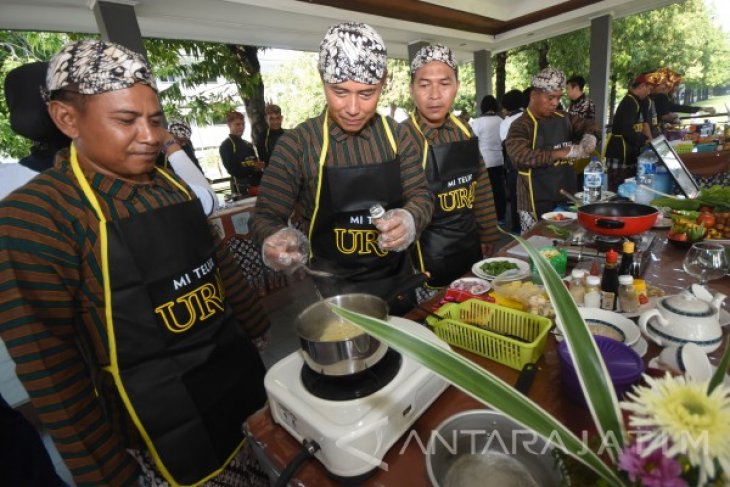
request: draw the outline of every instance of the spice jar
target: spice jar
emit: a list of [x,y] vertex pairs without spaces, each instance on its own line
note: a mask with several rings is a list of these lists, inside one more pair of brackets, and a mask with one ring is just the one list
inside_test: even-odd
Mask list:
[[633,284],[633,276],[629,275],[621,275],[619,278],[619,288],[618,295],[619,305],[622,312],[628,312],[632,313],[638,311],[639,307],[639,299]]

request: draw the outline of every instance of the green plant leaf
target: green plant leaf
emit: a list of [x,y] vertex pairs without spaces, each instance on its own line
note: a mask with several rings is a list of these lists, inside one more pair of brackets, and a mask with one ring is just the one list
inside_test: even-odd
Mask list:
[[723,355],[718,365],[716,370],[711,379],[708,385],[708,396],[719,385],[723,383],[725,379],[725,375],[730,367],[730,337],[725,342],[725,347]]
[[418,336],[411,335],[384,321],[332,305],[334,312],[364,329],[367,333],[407,355],[450,382],[468,394],[500,411],[523,426],[534,431],[583,463],[612,485],[624,485],[616,473],[593,452],[584,445],[579,438],[538,405],[492,374],[456,353]]
[[618,402],[610,377],[595,342],[572,297],[548,260],[544,258],[540,252],[524,239],[518,236],[513,236],[526,250],[542,279],[553,306],[563,326],[562,332],[568,346],[589,409],[600,436],[604,438],[615,438],[616,442],[608,442],[607,451],[615,464],[626,439],[626,435]]

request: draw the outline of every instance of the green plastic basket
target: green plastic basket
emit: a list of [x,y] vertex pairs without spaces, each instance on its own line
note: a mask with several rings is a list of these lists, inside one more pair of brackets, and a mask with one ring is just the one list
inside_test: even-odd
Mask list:
[[550,319],[479,300],[472,299],[459,303],[447,303],[436,312],[446,319],[440,320],[432,316],[427,318],[427,323],[433,327],[436,335],[448,343],[520,371],[525,364],[537,361],[543,353],[548,333],[552,324]]

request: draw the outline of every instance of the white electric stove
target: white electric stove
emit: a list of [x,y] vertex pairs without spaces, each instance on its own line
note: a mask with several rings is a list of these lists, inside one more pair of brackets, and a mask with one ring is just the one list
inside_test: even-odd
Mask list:
[[[305,386],[302,379],[303,356],[301,350],[291,354],[274,365],[266,374],[265,384],[274,421],[284,428],[301,443],[305,440],[313,440],[321,447],[315,456],[329,472],[340,477],[354,477],[366,474],[378,467],[387,468],[382,462],[384,455],[399,438],[447,387],[448,383],[416,362],[391,350],[383,360],[400,360],[400,366],[393,378],[377,391],[356,399],[339,400],[323,399],[312,394]],[[391,316],[388,321],[414,335],[419,335],[446,348],[450,347],[424,326],[409,320]]]

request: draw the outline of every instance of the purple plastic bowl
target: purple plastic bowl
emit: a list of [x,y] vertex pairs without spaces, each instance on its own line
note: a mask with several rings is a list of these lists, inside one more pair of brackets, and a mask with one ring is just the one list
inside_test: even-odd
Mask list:
[[[598,348],[603,358],[615,389],[617,396],[621,397],[640,379],[645,367],[642,358],[630,347],[613,339],[601,336],[594,336]],[[565,340],[558,345],[558,351],[560,359],[562,384],[564,391],[570,399],[579,404],[587,406],[567,345]]]

